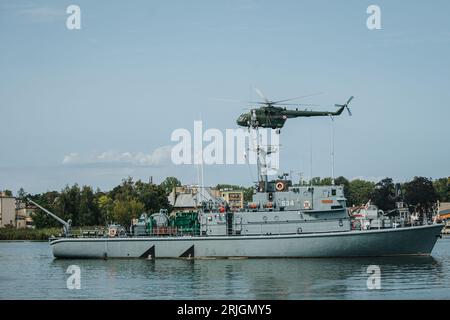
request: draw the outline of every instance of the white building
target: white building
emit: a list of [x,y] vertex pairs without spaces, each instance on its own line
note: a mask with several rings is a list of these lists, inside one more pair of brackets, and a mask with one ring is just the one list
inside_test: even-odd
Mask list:
[[16,201],[15,197],[10,196],[6,196],[4,193],[0,193],[0,228],[8,226],[12,226],[15,227],[16,225]]

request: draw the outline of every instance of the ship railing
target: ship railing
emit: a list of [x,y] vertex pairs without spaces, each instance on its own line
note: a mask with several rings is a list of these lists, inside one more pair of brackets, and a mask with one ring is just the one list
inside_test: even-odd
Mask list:
[[89,229],[84,229],[80,228],[78,229],[72,229],[71,234],[72,237],[76,237],[85,238],[89,237],[90,238],[100,238],[104,237],[108,235],[108,229],[101,228]]
[[[183,228],[171,227],[156,227],[158,228],[153,228],[152,232],[147,232],[144,234],[137,235],[128,232],[121,236],[132,237],[146,237],[153,236],[157,237],[174,236],[194,236],[199,235],[199,230],[194,229],[188,230]],[[69,237],[78,238],[111,238],[109,235],[108,230],[104,228],[88,229],[78,228],[80,229],[73,229]],[[120,235],[113,236],[113,238],[117,237]]]
[[172,236],[177,235],[177,228],[175,227],[156,227],[158,228],[153,228],[152,233],[151,231],[150,236]]
[[383,226],[379,225],[379,227],[371,228],[370,223],[368,228],[363,228],[363,221],[368,222],[372,220],[379,220],[383,217],[379,217],[376,219],[360,219],[352,216],[351,223],[351,230],[359,230],[363,231],[377,229],[390,229],[394,228],[415,227],[429,225],[435,223],[431,220],[423,220],[421,219],[417,220],[409,218],[410,219],[401,219],[397,217],[393,218],[389,218],[390,222],[389,226]]
[[199,234],[198,230],[193,229],[191,230],[187,230],[183,228],[173,227],[158,227],[160,228],[153,229],[149,236],[192,236],[199,235]]

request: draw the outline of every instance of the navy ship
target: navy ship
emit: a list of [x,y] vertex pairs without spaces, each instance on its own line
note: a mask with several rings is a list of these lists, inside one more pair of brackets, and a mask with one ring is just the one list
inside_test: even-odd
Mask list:
[[[148,259],[167,258],[216,258],[245,257],[252,258],[311,257],[350,257],[412,255],[429,255],[441,233],[442,224],[388,227],[369,228],[357,230],[352,229],[352,221],[346,212],[343,186],[293,186],[289,180],[269,182],[267,191],[256,193],[253,201],[245,211],[233,212],[205,204],[203,209],[196,215],[196,220],[185,228],[170,227],[167,215],[163,212],[147,217],[144,213],[135,226],[133,233],[127,233],[124,229],[117,226],[111,226],[108,234],[84,237],[73,237],[69,235],[49,240],[55,258],[144,258]],[[159,223],[154,220],[158,217]]]
[[[287,178],[268,181],[259,163],[260,176],[258,187],[251,201],[244,210],[232,211],[226,203],[211,201],[203,202],[199,212],[178,213],[170,217],[165,209],[152,215],[142,214],[129,230],[117,225],[110,225],[107,233],[82,235],[76,237],[71,235],[70,224],[31,200],[30,201],[63,224],[64,228],[64,236],[50,239],[50,244],[55,258],[143,258],[147,259],[170,258],[259,258],[346,257],[388,256],[405,255],[430,255],[443,228],[442,224],[425,222],[420,225],[397,224],[389,217],[375,217],[356,227],[355,220],[347,211],[343,186],[321,186],[294,184]],[[258,159],[266,154],[258,151]]]

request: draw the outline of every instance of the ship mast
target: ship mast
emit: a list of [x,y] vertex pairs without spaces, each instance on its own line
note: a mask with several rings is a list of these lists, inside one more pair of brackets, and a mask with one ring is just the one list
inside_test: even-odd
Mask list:
[[[249,125],[249,138],[253,151],[256,151],[257,170],[258,182],[258,192],[265,192],[267,189],[267,180],[268,182],[267,173],[267,167],[265,159],[266,153],[261,147],[260,142],[259,128],[255,108],[251,112],[251,117]],[[255,138],[256,142],[256,146],[253,145],[253,132],[256,136]]]
[[256,142],[257,162],[258,180],[258,184],[261,189],[262,186],[264,193],[267,189],[267,185],[268,181],[267,172],[266,153],[264,149],[261,148],[260,141],[259,131],[256,127],[255,131],[256,133]]
[[[257,169],[258,181],[258,190],[261,192],[266,192],[268,185],[268,178],[267,169],[268,167],[266,159],[267,156],[275,151],[269,145],[266,150],[261,146],[260,137],[258,127],[253,127],[255,128],[251,128],[256,135],[256,147],[253,148],[256,152]],[[252,133],[250,136],[250,141],[253,141]]]

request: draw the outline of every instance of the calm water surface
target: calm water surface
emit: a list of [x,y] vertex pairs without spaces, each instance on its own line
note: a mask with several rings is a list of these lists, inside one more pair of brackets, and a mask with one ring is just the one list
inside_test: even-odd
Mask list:
[[[57,260],[53,258],[49,244],[45,242],[0,242],[0,299],[450,299],[450,237],[438,240],[431,257],[362,258],[348,259],[253,259],[233,260],[228,259],[212,260],[182,260],[162,259],[154,261],[139,260]],[[367,269],[368,265],[378,265],[381,269],[381,290],[367,290]],[[81,270],[81,290],[68,290],[66,282],[69,276],[66,272],[69,265],[78,265]]]

